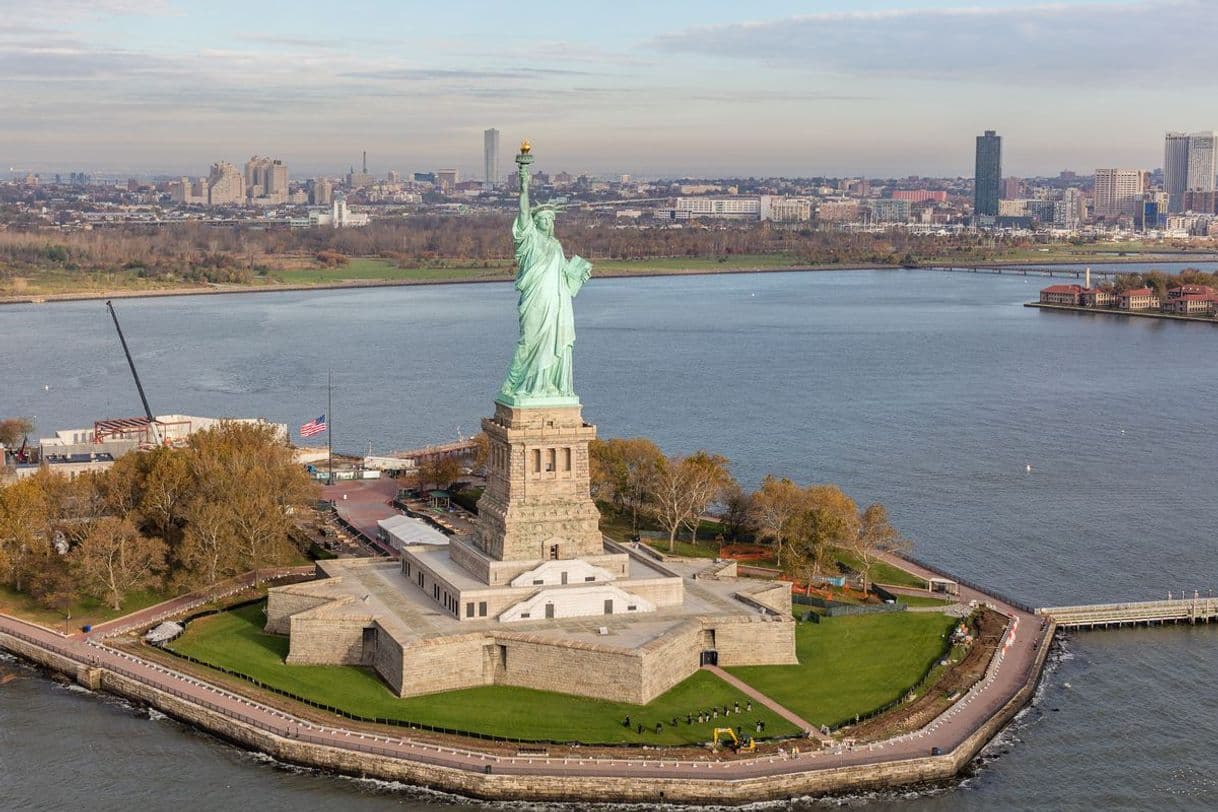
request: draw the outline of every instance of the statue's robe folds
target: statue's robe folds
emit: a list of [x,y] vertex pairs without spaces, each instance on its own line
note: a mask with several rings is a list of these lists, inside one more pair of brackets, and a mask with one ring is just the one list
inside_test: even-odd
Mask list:
[[573,397],[572,352],[575,336],[572,300],[589,276],[591,264],[576,255],[565,259],[559,240],[541,232],[530,217],[521,216],[512,224],[517,268],[515,287],[519,293],[518,310],[520,333],[510,368],[500,393],[515,398]]

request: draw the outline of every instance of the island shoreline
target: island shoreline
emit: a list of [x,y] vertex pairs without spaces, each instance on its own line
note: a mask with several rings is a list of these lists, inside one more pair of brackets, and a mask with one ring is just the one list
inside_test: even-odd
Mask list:
[[[612,279],[788,273],[815,273],[837,271],[965,270],[974,269],[994,270],[1007,268],[1031,270],[1041,268],[1081,269],[1094,264],[1151,264],[1157,262],[1178,264],[1190,261],[1209,263],[1218,262],[1218,254],[1198,255],[1154,255],[1153,259],[1138,257],[1105,258],[1063,262],[1020,260],[1002,262],[919,265],[913,268],[883,263],[863,263],[847,265],[817,264],[796,266],[665,269],[630,271],[612,271],[594,274],[596,279]],[[36,304],[113,299],[130,299],[253,293],[270,293],[449,285],[498,284],[513,281],[510,273],[494,277],[438,279],[366,280],[300,284],[210,286],[148,290],[111,289],[39,294],[12,294],[0,296],[0,305]]]

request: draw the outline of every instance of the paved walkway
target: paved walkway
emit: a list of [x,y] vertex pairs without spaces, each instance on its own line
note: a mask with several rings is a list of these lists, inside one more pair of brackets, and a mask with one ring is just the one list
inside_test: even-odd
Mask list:
[[812,772],[928,756],[934,746],[949,754],[1014,697],[1034,675],[1037,655],[1050,638],[1039,618],[1004,605],[990,597],[962,588],[962,598],[988,601],[1019,620],[1018,629],[1000,651],[983,680],[943,714],[918,731],[879,743],[854,746],[839,744],[821,749],[796,752],[762,753],[748,758],[692,759],[687,751],[677,758],[665,758],[662,750],[615,757],[587,757],[574,750],[564,756],[510,756],[463,747],[400,736],[364,733],[342,727],[318,724],[263,704],[216,685],[107,646],[96,640],[86,641],[0,614],[0,631],[83,665],[101,667],[283,738],[478,773],[494,772],[524,775],[729,780]]
[[703,664],[702,668],[714,674],[722,680],[756,701],[765,706],[796,726],[807,734],[823,740],[828,740],[819,731],[817,727],[806,721],[790,710],[764,694],[717,666]]

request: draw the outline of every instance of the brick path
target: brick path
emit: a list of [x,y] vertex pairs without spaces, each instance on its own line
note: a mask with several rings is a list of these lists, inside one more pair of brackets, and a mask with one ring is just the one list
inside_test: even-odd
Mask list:
[[703,669],[707,670],[754,700],[765,706],[796,726],[807,734],[823,740],[828,738],[821,735],[816,727],[774,700],[717,666],[703,665]]

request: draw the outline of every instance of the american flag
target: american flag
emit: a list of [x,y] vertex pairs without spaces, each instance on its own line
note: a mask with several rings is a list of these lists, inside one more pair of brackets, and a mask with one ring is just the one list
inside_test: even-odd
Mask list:
[[301,437],[310,437],[325,432],[327,428],[325,415],[323,414],[317,418],[302,425],[299,431]]

